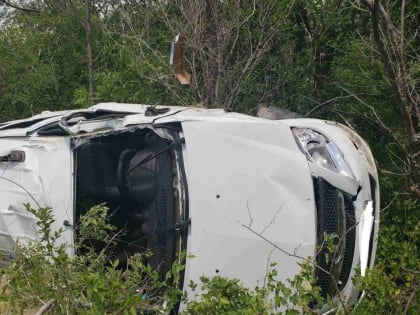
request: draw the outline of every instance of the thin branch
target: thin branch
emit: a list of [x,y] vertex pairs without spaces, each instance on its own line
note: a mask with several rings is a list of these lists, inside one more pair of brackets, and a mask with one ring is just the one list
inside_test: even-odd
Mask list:
[[381,214],[386,212],[387,209],[391,207],[396,200],[400,197],[400,194],[399,193],[395,193],[394,197],[393,198],[387,205],[383,207],[380,211]]
[[353,97],[362,104],[369,108],[374,115],[377,120],[382,126],[386,126],[382,121],[379,116],[376,112],[373,106],[369,105],[365,102],[356,94],[352,92],[346,88],[336,83],[335,84],[336,86],[343,90],[351,96]]
[[9,1],[5,0],[0,0],[0,2],[6,5],[7,6],[20,11],[34,13],[40,13],[41,11],[37,9],[28,8],[22,7]]
[[284,202],[276,212],[270,221],[268,225],[264,226],[263,230],[260,233],[261,235],[276,222],[276,220],[277,216],[282,209],[284,205]]
[[345,99],[354,97],[354,95],[347,95],[345,96],[341,96],[335,97],[321,103],[318,103],[318,104],[303,116],[307,117],[308,116],[319,108],[330,103],[332,103],[336,101],[341,99]]
[[48,301],[37,311],[38,312],[34,315],[42,315],[55,306],[56,300],[54,299],[52,299]]
[[400,59],[402,63],[402,68],[404,68],[404,42],[405,34],[404,30],[405,18],[405,7],[406,1],[404,0],[402,0],[401,6],[400,29]]
[[402,266],[401,269],[404,271],[414,274],[420,275],[420,271],[410,269]]
[[247,208],[249,219],[249,223],[248,227],[251,228],[253,223],[253,219],[250,212],[249,206],[249,202],[247,200]]
[[[283,253],[290,257],[294,257],[303,260],[308,261],[308,259],[306,258],[287,251],[280,247],[275,243],[267,238],[256,231],[251,227],[244,224],[240,223],[240,225],[249,231],[263,240],[269,244]],[[322,271],[330,273],[329,272],[325,270]]]
[[267,276],[269,272],[269,269],[271,265],[270,261],[271,259],[272,254],[276,248],[273,247],[270,251],[267,258],[266,271],[265,273],[266,275],[264,279],[263,286],[264,288],[266,285]]
[[375,120],[363,114],[358,113],[360,112],[354,111],[366,119],[370,120],[373,123],[377,126],[380,127],[380,130],[393,139],[399,147],[402,152],[407,156],[409,156],[407,149],[400,141],[395,135],[393,131],[387,126],[384,123],[376,112],[373,106],[369,105],[365,102],[362,99],[352,92],[336,83],[335,85],[346,92],[357,100],[363,105],[370,109],[371,113],[372,112],[376,119]]
[[413,291],[410,296],[404,309],[404,314],[408,314],[409,308],[412,303],[413,302],[417,292],[417,290],[413,290]]
[[240,225],[252,233],[265,241],[276,249],[290,257],[292,257],[300,259],[307,262],[316,268],[329,275],[331,275],[331,273],[327,270],[321,267],[312,260],[311,259],[300,256],[295,253],[291,253],[278,246],[277,244],[260,234],[251,227],[248,226],[239,222]]

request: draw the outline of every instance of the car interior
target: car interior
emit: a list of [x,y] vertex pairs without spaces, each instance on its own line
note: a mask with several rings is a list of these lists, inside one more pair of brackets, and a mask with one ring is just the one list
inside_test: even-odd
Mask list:
[[[136,253],[149,252],[153,254],[150,259],[150,263],[159,270],[159,274],[162,278],[170,268],[174,260],[176,236],[172,228],[175,223],[175,213],[173,179],[175,173],[174,166],[174,149],[169,140],[161,138],[153,131],[149,129],[136,129],[87,139],[75,149],[76,187],[76,222],[91,206],[103,203],[110,209],[109,221],[121,233],[110,257],[111,261],[117,259],[121,268],[125,267],[130,256]],[[97,241],[94,247],[99,251],[108,245]]]

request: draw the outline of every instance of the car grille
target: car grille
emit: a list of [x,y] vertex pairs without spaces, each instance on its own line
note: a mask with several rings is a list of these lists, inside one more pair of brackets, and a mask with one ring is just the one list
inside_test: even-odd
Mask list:
[[321,295],[325,298],[327,295],[334,296],[336,292],[344,287],[348,281],[352,267],[355,244],[355,214],[352,200],[352,196],[340,190],[321,178],[318,178],[314,180],[315,195],[317,210],[317,252],[316,259],[318,268],[316,268],[317,285],[321,288]]

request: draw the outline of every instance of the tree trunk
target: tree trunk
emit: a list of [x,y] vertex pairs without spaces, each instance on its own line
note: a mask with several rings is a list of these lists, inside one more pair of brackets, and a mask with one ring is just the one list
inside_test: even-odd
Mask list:
[[93,60],[92,45],[92,40],[91,19],[90,4],[90,0],[85,0],[85,9],[86,17],[85,15],[86,21],[85,19],[86,38],[87,58],[88,74],[89,96],[89,105],[93,105],[95,103],[95,99],[94,72]]
[[418,93],[410,87],[407,68],[405,61],[405,36],[404,32],[405,10],[405,0],[401,1],[401,22],[398,28],[392,20],[390,13],[382,4],[379,0],[363,0],[364,4],[368,7],[371,13],[373,41],[380,54],[388,79],[390,83],[391,91],[394,101],[403,119],[403,124],[405,139],[404,143],[406,148],[408,164],[408,185],[410,185],[412,190],[417,188],[417,186],[420,181],[420,166],[417,160],[419,157],[419,141],[418,137],[419,127],[418,123],[420,98]]

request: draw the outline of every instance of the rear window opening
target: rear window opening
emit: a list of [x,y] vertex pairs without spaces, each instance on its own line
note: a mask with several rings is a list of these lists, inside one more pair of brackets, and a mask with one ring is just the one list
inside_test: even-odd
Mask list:
[[[110,210],[110,221],[121,233],[116,246],[113,250],[111,260],[118,259],[121,268],[126,268],[127,260],[132,254],[151,252],[150,264],[159,271],[159,275],[163,279],[177,257],[182,246],[183,232],[176,228],[180,225],[182,214],[180,195],[175,184],[179,182],[178,154],[175,140],[164,139],[149,129],[141,129],[134,131],[130,131],[98,137],[90,139],[75,149],[76,187],[76,221],[93,206],[102,203],[106,203]],[[106,244],[95,244],[96,250],[101,250]]]

